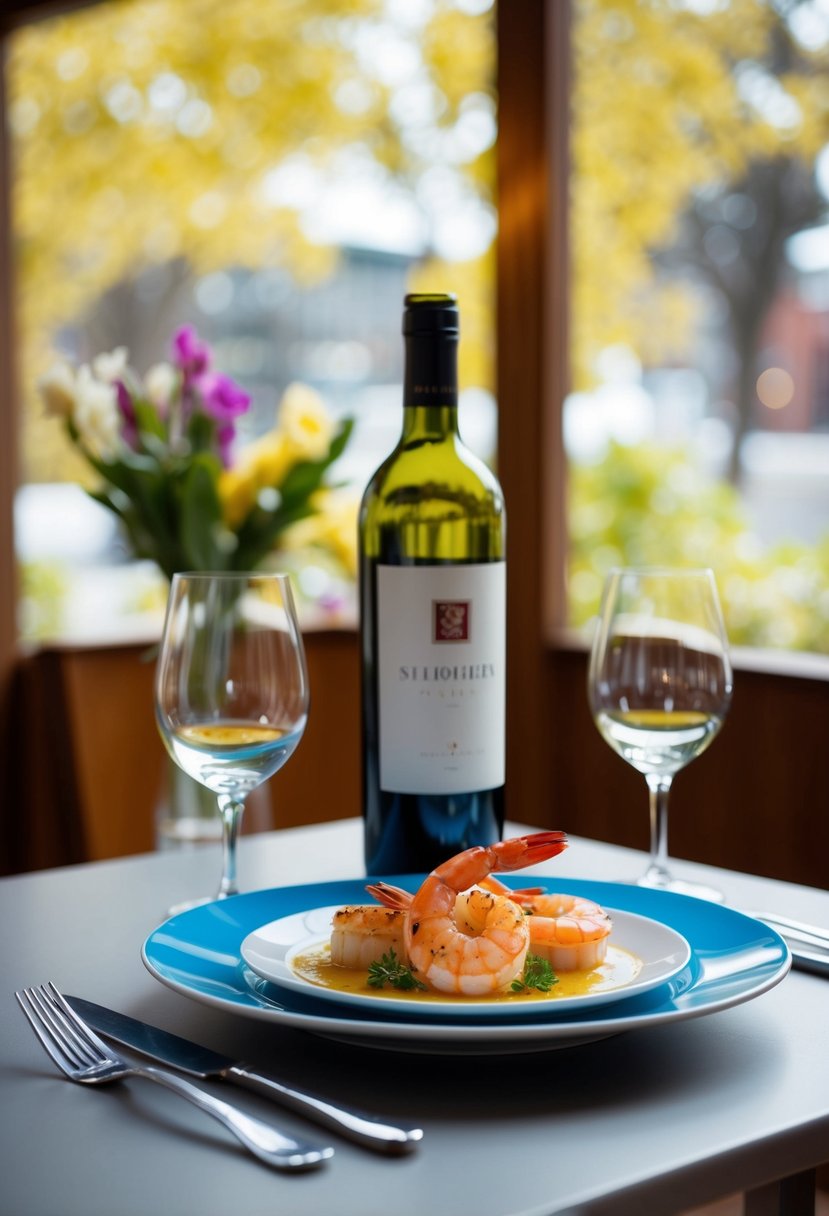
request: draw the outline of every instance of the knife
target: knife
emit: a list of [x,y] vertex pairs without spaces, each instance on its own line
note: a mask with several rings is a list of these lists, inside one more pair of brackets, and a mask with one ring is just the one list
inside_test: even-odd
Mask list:
[[423,1137],[422,1129],[413,1125],[392,1125],[375,1116],[337,1106],[319,1096],[294,1088],[236,1062],[229,1058],[169,1032],[75,996],[67,996],[67,1000],[86,1021],[105,1037],[185,1073],[202,1078],[216,1077],[233,1082],[278,1101],[287,1107],[325,1126],[335,1130],[364,1147],[388,1154],[400,1154],[412,1150]]

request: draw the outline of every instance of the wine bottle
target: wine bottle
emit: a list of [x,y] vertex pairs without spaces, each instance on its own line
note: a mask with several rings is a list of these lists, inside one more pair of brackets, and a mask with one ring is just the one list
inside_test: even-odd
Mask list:
[[458,430],[457,387],[458,309],[454,295],[407,295],[403,319],[405,363],[402,435],[395,449],[373,475],[363,497],[360,514],[360,611],[362,662],[363,801],[366,867],[369,874],[427,871],[446,858],[473,845],[493,843],[501,837],[504,816],[506,604],[505,515],[502,491],[494,475],[462,442]]

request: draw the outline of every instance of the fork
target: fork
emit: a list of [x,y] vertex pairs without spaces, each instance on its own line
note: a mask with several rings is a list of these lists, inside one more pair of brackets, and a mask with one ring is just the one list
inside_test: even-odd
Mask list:
[[174,1074],[156,1067],[130,1064],[107,1046],[76,1013],[53,984],[49,983],[38,988],[27,988],[15,993],[16,998],[40,1042],[59,1069],[72,1081],[85,1084],[106,1084],[133,1076],[146,1078],[169,1088],[221,1122],[257,1158],[276,1169],[289,1170],[310,1169],[333,1157],[334,1148],[317,1146],[291,1139],[264,1122],[250,1116]]

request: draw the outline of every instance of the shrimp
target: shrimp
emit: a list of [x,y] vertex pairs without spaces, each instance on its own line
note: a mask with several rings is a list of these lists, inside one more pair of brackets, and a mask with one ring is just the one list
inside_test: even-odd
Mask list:
[[337,911],[332,920],[332,930],[330,942],[332,963],[344,967],[367,970],[373,962],[380,961],[383,955],[393,950],[401,960],[405,958],[404,924],[406,916],[402,910],[379,905],[349,905]]
[[[562,972],[593,969],[605,960],[612,920],[599,905],[581,897],[558,894],[546,894],[539,888],[512,889],[490,876],[476,885],[510,899],[524,909],[530,934],[530,951],[549,962],[554,971]],[[368,888],[369,892],[389,908],[404,909],[410,905],[412,897],[408,892],[385,883],[377,883]],[[454,910],[455,921],[463,931],[472,932],[466,925],[474,922],[475,912],[470,907],[470,898],[475,888],[457,894]]]
[[[435,991],[483,997],[506,989],[522,972],[530,938],[527,919],[519,905],[505,895],[484,890],[474,885],[496,871],[516,870],[560,853],[568,845],[562,832],[544,832],[465,850],[435,868],[416,892],[405,912],[404,936],[408,961],[418,978]],[[471,888],[463,909],[463,923],[457,922],[455,911],[457,896]]]
[[503,890],[525,910],[529,924],[532,952],[548,961],[554,971],[560,972],[592,970],[603,962],[607,954],[608,940],[612,927],[611,918],[597,903],[582,897],[565,894],[528,895],[524,892],[513,892],[504,885]]
[[[384,906],[368,905],[350,905],[338,910],[333,917],[330,941],[331,960],[334,965],[355,969],[368,969],[373,962],[381,960],[383,955],[393,950],[399,959],[406,960],[406,948],[404,938],[404,913],[414,897],[408,892],[383,883],[368,885],[366,890]],[[528,894],[539,892],[542,888],[526,888]]]

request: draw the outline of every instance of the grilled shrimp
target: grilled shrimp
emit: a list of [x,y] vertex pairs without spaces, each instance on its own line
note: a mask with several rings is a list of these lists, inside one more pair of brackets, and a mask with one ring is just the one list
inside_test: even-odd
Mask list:
[[606,956],[612,921],[606,912],[597,903],[582,897],[565,894],[548,894],[517,900],[528,916],[532,952],[548,961],[555,972],[591,970],[603,962]]
[[[525,913],[530,935],[530,951],[549,962],[554,971],[591,970],[605,960],[612,920],[601,907],[592,901],[571,895],[545,894],[537,888],[513,890],[490,876],[476,886],[507,897],[522,908]],[[384,883],[377,883],[368,888],[369,892],[389,908],[404,909],[411,905],[411,893]],[[454,909],[455,922],[464,932],[473,932],[466,924],[474,921],[475,914],[469,905],[473,889],[457,894]]]
[[612,923],[611,919],[601,906],[586,898],[564,894],[532,894],[527,891],[514,891],[493,879],[489,881],[493,888],[497,885],[525,910],[528,919],[532,952],[548,961],[554,971],[562,972],[593,969],[605,960]]
[[[553,856],[566,848],[566,836],[560,832],[543,832],[465,850],[435,868],[416,892],[404,914],[404,935],[408,961],[418,977],[435,991],[468,995],[489,995],[506,989],[522,972],[530,938],[525,915],[519,905],[507,897],[475,886],[494,872],[512,871]],[[463,923],[457,923],[455,908],[457,895],[475,887],[464,903]]]

